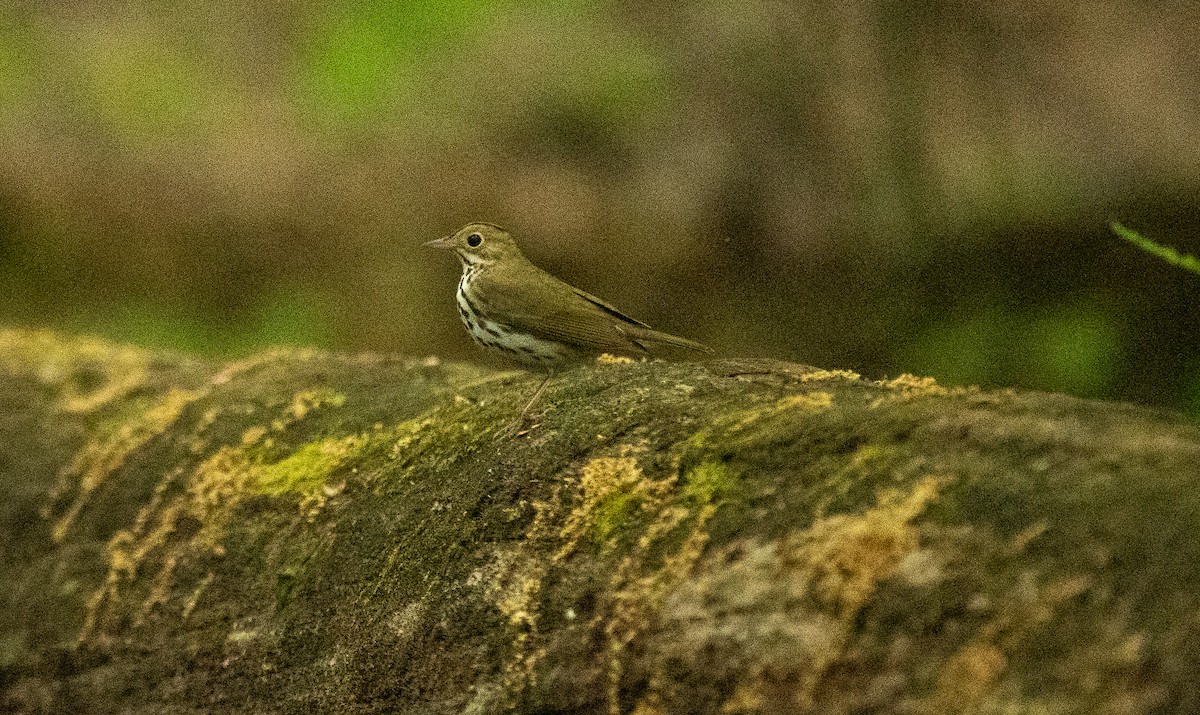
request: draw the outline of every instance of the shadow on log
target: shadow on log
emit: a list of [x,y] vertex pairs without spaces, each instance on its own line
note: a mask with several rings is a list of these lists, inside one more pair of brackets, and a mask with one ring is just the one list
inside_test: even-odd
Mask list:
[[538,378],[423,360],[277,350],[225,366],[44,332],[2,331],[0,340],[0,705],[5,712],[268,713],[1179,713],[1200,711],[1200,431],[1177,415],[1050,394],[951,389],[911,376],[877,383],[848,374],[760,360],[596,364],[554,377],[526,435],[503,433]]

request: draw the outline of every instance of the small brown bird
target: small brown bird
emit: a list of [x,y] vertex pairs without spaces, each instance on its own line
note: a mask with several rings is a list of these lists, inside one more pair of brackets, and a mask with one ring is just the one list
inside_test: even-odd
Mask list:
[[464,269],[456,291],[459,313],[475,343],[526,364],[548,368],[605,354],[634,357],[651,355],[651,347],[670,345],[708,354],[713,350],[697,342],[655,330],[644,323],[627,316],[608,303],[549,274],[531,263],[521,252],[509,232],[498,226],[486,223],[471,223],[449,236],[428,242],[424,245],[455,251]]

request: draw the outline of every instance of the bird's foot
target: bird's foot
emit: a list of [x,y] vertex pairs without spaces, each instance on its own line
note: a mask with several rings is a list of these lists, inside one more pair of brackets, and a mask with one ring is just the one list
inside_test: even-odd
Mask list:
[[516,418],[500,431],[500,436],[505,437],[519,437],[527,434],[540,425],[534,424],[531,411],[542,395],[553,373],[551,372],[541,381]]

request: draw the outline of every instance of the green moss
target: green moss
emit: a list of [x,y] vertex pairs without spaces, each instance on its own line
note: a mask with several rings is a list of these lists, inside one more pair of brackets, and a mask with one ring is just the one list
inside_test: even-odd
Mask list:
[[700,506],[720,501],[732,488],[736,475],[732,469],[723,462],[707,461],[695,467],[687,472],[683,479],[682,496],[685,503],[691,506]]
[[330,475],[361,445],[364,439],[358,435],[345,438],[321,440],[306,444],[281,461],[262,467],[256,484],[260,493],[276,496],[288,493],[310,495],[321,491]]
[[851,453],[844,466],[836,472],[837,478],[843,481],[856,481],[893,467],[905,457],[904,451],[894,446],[877,444],[864,444]]
[[606,542],[615,535],[619,530],[623,530],[641,509],[643,502],[642,494],[631,488],[612,492],[604,496],[596,502],[593,512],[593,532],[595,539],[598,543]]

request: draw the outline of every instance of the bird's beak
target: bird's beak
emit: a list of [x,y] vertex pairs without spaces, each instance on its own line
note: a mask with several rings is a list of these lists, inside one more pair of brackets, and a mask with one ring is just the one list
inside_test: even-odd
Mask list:
[[424,243],[423,246],[444,249],[450,249],[454,248],[453,236],[447,236],[432,240]]

